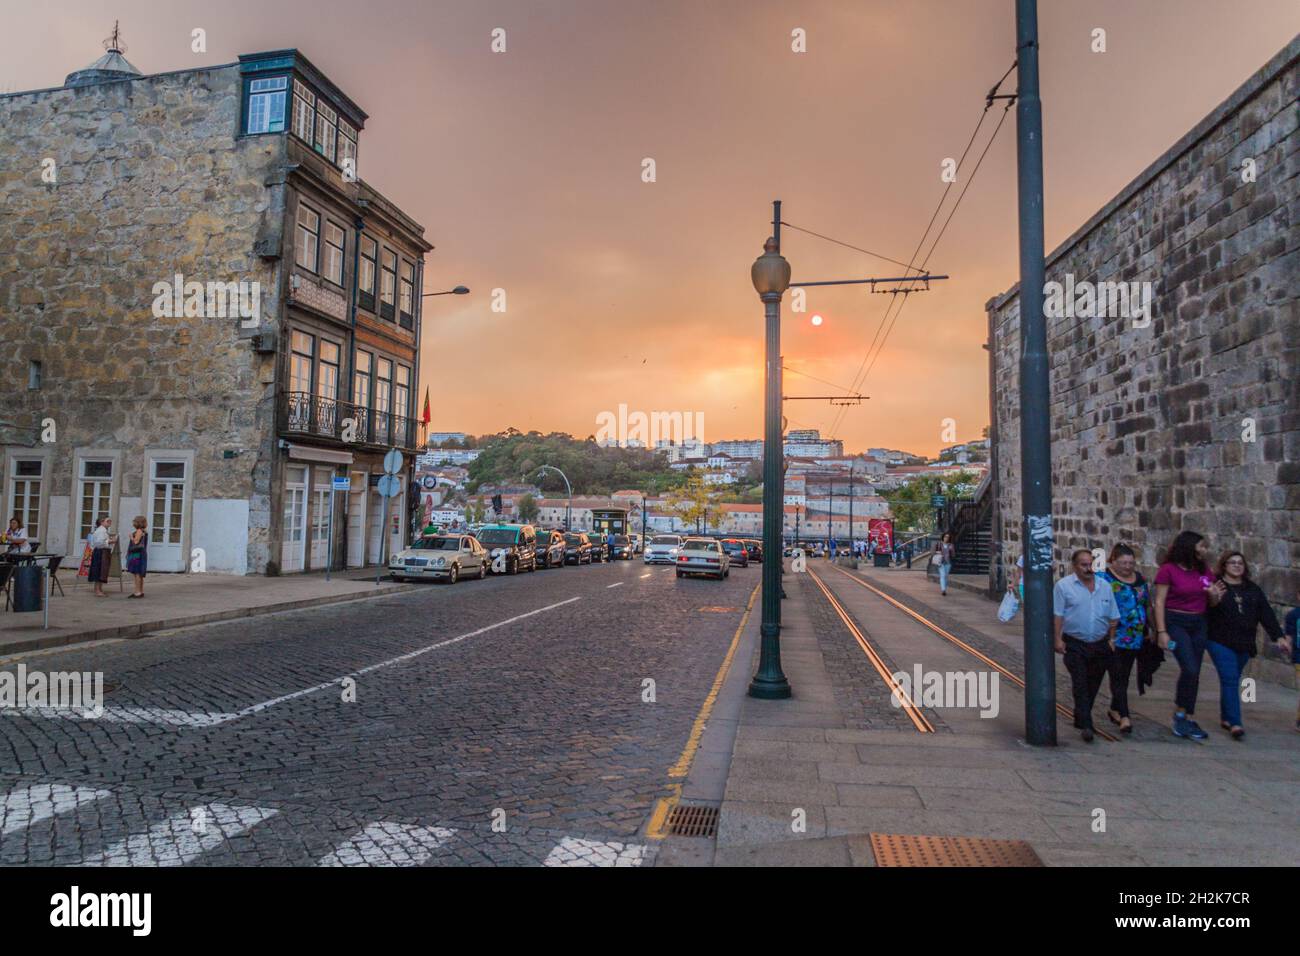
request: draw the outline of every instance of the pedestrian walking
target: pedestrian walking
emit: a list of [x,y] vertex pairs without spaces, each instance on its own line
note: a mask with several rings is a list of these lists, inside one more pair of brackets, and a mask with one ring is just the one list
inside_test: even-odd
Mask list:
[[1215,569],[1217,582],[1224,586],[1225,594],[1209,608],[1207,616],[1207,650],[1220,679],[1220,703],[1221,725],[1236,740],[1244,739],[1240,687],[1241,676],[1247,662],[1257,654],[1256,635],[1260,626],[1280,648],[1286,646],[1283,631],[1265,593],[1251,578],[1245,556],[1237,551],[1227,551],[1219,559]]
[[1119,614],[1113,645],[1114,652],[1109,673],[1111,703],[1106,715],[1124,734],[1130,734],[1132,730],[1127,694],[1130,676],[1134,665],[1142,654],[1143,644],[1151,627],[1150,602],[1150,587],[1146,579],[1136,568],[1136,557],[1132,548],[1123,543],[1114,545],[1108,557],[1106,570],[1096,573],[1097,580],[1111,589]]
[[95,527],[89,538],[92,555],[88,577],[95,587],[93,592],[96,597],[107,596],[102,586],[109,580],[112,550],[115,545],[118,537],[111,532],[112,519],[107,516],[102,516],[97,519]]
[[143,516],[137,516],[132,523],[133,529],[130,535],[127,550],[127,571],[133,575],[133,592],[128,598],[143,598],[144,581],[147,571],[147,522]]
[[953,559],[955,555],[955,548],[951,541],[951,534],[946,532],[942,536],[941,541],[935,552],[938,566],[941,594],[946,597],[948,579]]
[[1023,577],[1024,557],[1022,554],[1013,566],[1009,577],[1008,588],[1008,592],[1016,596],[1019,602],[1023,605],[1024,597],[1024,588]]
[[1226,589],[1223,584],[1215,582],[1205,559],[1209,546],[1201,534],[1185,529],[1176,536],[1157,572],[1153,608],[1159,646],[1172,651],[1180,669],[1175,698],[1176,707],[1172,728],[1176,736],[1200,740],[1209,736],[1193,719],[1198,695],[1200,671],[1207,644],[1207,612],[1211,601],[1217,602]]
[[1120,616],[1111,587],[1096,580],[1092,567],[1093,555],[1088,549],[1077,549],[1071,558],[1073,573],[1057,582],[1053,591],[1054,625],[1054,644],[1056,652],[1063,655],[1065,665],[1071,679],[1074,704],[1074,725],[1085,742],[1092,742],[1094,735],[1092,708],[1104,677],[1110,672],[1113,654],[1112,643]]
[[[1289,611],[1284,620],[1284,628],[1283,649],[1289,653],[1293,664],[1298,685],[1300,685],[1300,585],[1296,585],[1296,607]],[[1295,729],[1300,732],[1300,705],[1298,705],[1295,723]]]

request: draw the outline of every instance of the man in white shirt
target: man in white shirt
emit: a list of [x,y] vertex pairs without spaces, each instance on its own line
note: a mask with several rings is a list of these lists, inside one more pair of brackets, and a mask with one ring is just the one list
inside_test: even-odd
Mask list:
[[1096,580],[1092,567],[1093,555],[1087,548],[1074,551],[1071,560],[1073,573],[1057,582],[1053,590],[1055,651],[1064,656],[1064,662],[1071,679],[1074,702],[1074,726],[1079,729],[1085,743],[1093,740],[1092,708],[1103,679],[1109,671],[1113,653],[1112,640],[1120,617],[1111,587]]

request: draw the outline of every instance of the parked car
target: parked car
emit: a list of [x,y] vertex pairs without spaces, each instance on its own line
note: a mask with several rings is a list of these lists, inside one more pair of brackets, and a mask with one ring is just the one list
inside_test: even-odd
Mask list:
[[634,545],[628,535],[615,535],[613,546],[611,552],[611,559],[616,560],[631,560],[634,556]]
[[536,549],[536,532],[532,525],[508,524],[485,525],[477,534],[477,539],[481,546],[487,549],[492,561],[489,568],[494,573],[516,574],[522,570],[535,571],[538,567]]
[[761,541],[754,539],[743,539],[748,551],[749,560],[759,563],[763,562],[763,550]]
[[644,564],[675,564],[678,551],[683,542],[682,536],[673,534],[654,535],[645,549],[643,556]]
[[746,542],[741,539],[729,538],[720,540],[723,549],[732,563],[742,567],[747,567],[749,560],[749,554]]
[[555,531],[538,531],[536,538],[536,558],[541,568],[562,567],[566,561],[566,544],[565,537],[562,533]]
[[730,559],[717,539],[699,538],[688,538],[681,546],[676,557],[676,577],[680,578],[689,574],[703,574],[715,577],[720,580],[729,576]]
[[389,573],[392,580],[423,579],[446,580],[453,584],[463,576],[485,577],[489,570],[490,556],[479,542],[469,535],[435,535],[420,537],[407,548],[394,554],[389,561]]
[[583,533],[570,532],[564,535],[565,545],[565,562],[577,565],[590,564],[592,560],[592,547],[587,535]]
[[594,530],[587,535],[591,545],[591,557],[592,563],[603,563],[611,560],[611,550],[606,536],[602,533]]

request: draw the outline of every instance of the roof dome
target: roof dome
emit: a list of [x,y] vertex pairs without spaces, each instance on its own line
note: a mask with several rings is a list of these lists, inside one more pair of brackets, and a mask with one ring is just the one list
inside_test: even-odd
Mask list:
[[113,35],[105,41],[106,53],[89,66],[69,74],[65,79],[65,86],[77,87],[115,80],[119,80],[142,75],[140,71],[123,56],[125,46],[121,41],[118,26],[115,22]]

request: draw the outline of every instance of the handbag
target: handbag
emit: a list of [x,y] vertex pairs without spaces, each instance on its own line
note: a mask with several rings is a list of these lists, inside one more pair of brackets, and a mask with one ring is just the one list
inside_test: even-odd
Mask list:
[[1010,592],[1004,594],[998,610],[998,619],[1003,623],[1008,623],[1015,617],[1018,612],[1020,607],[1020,603],[1016,596]]

